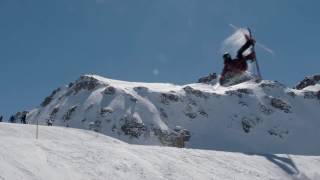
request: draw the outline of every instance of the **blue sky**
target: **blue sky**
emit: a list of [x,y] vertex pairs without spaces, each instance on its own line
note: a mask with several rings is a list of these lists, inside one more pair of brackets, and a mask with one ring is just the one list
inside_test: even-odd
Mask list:
[[38,105],[54,89],[75,80],[82,74],[93,73],[112,78],[130,81],[163,82],[182,84],[195,82],[198,78],[211,72],[221,72],[222,64],[220,48],[223,40],[233,32],[230,23],[240,26],[248,26],[253,29],[257,40],[275,51],[274,57],[261,49],[257,49],[258,56],[262,72],[265,79],[277,80],[291,86],[306,76],[319,73],[320,63],[318,57],[320,24],[319,1],[279,0],[258,1],[254,0],[228,0],[116,0],[0,0],[0,80],[1,84],[0,103],[0,114],[7,116],[19,110],[29,109]]

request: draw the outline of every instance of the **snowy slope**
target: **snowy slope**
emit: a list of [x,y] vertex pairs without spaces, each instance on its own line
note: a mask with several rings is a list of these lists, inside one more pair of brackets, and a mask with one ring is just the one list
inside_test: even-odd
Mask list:
[[315,180],[320,178],[320,156],[280,155],[249,154],[201,150],[172,148],[168,147],[131,145],[101,134],[90,131],[68,128],[40,126],[39,130],[39,139],[35,140],[35,131],[36,127],[32,125],[23,125],[0,123],[0,180],[33,180],[37,179],[54,180],[94,180],[106,179],[111,180],[131,179],[130,180],[168,179],[177,180],[182,179],[189,180],[196,179],[251,180],[265,180],[269,179],[280,180],[290,180],[294,179],[309,180]]
[[175,146],[185,146],[190,148],[219,150],[241,152],[270,153],[290,153],[304,155],[320,155],[320,141],[316,141],[320,136],[320,88],[318,84],[299,90],[286,87],[278,82],[265,80],[260,83],[246,82],[230,87],[199,83],[180,86],[171,84],[128,82],[109,79],[94,75],[85,75],[67,86],[58,88],[38,107],[28,113],[27,122],[32,124],[39,123],[45,125],[49,122],[56,126],[63,126],[93,130],[129,143],[138,144]]

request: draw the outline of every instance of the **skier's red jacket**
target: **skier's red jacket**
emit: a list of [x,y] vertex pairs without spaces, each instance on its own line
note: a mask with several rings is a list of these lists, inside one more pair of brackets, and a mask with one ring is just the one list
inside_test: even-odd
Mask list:
[[220,80],[224,80],[226,74],[230,73],[233,74],[237,74],[242,73],[247,70],[248,67],[247,62],[249,60],[254,60],[255,58],[255,53],[253,52],[246,56],[243,56],[243,52],[247,50],[250,46],[254,44],[254,40],[249,40],[238,50],[237,57],[238,58],[231,60],[232,59],[224,61],[224,66],[223,71],[222,71]]

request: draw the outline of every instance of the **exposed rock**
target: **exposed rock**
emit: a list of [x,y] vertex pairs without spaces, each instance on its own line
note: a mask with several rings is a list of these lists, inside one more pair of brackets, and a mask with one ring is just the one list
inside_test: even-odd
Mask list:
[[179,126],[176,126],[175,130],[174,128],[175,136],[176,136],[175,139],[175,147],[184,148],[185,146],[185,142],[190,140],[191,136],[190,131]]
[[138,101],[138,99],[132,95],[131,94],[127,94],[127,96],[128,96],[130,101],[134,103],[137,103]]
[[103,92],[103,94],[108,95],[114,95],[116,91],[116,89],[114,87],[110,86],[106,87],[106,88]]
[[75,84],[72,82],[70,82],[67,87],[70,88]]
[[82,90],[86,90],[90,91],[94,89],[99,85],[99,81],[96,79],[92,77],[84,76],[82,76],[81,78],[74,83],[73,84],[71,87],[71,91],[72,90],[74,95],[78,93],[78,92]]
[[279,109],[285,112],[285,113],[289,113],[293,112],[291,110],[292,107],[289,104],[282,100],[277,98],[272,98],[271,101],[271,105],[275,108]]
[[259,106],[260,112],[261,112],[266,115],[270,115],[275,112],[274,111],[274,110],[269,108],[266,106],[260,103],[259,102]]
[[185,112],[184,114],[191,119],[195,119],[197,117],[197,113],[191,112]]
[[206,112],[202,109],[201,108],[198,112],[199,114],[207,118],[208,118],[208,113]]
[[168,118],[168,116],[164,109],[162,108],[160,108],[160,116],[164,118]]
[[46,97],[45,99],[41,104],[42,107],[44,107],[51,103],[51,102],[53,99],[53,98],[57,93],[58,92],[62,89],[58,88],[56,89],[52,92],[50,96]]
[[314,85],[320,82],[320,75],[315,75],[313,76],[307,77],[297,84],[294,88],[298,89],[299,90],[304,89],[306,87]]
[[295,98],[297,96],[293,91],[289,91],[285,93],[292,97]]
[[71,119],[72,115],[75,111],[77,108],[77,106],[72,106],[64,115],[63,117],[64,121],[67,121]]
[[188,104],[185,109],[184,112],[185,116],[189,117],[191,119],[195,119],[197,117],[197,113],[193,112],[193,106],[190,104]]
[[190,140],[191,136],[191,135],[190,131],[179,126],[176,126],[173,131],[166,131],[159,129],[152,129],[154,133],[159,139],[161,143],[162,144],[168,146],[180,147],[181,148],[185,147],[185,142]]
[[100,132],[101,130],[101,124],[102,124],[100,120],[95,120],[97,121],[91,122],[89,124],[89,129],[95,131],[96,132]]
[[258,117],[250,117],[244,116],[246,117],[242,117],[241,121],[242,129],[243,129],[245,133],[249,133],[253,127],[254,127],[262,120]]
[[104,107],[106,108],[101,108],[100,113],[101,116],[105,116],[113,113],[114,110],[113,109],[109,107]]
[[29,112],[27,111],[20,111],[22,112],[18,112],[14,115],[12,115],[9,121],[12,123],[18,123],[25,124],[27,123],[26,119],[27,121],[27,116]]
[[271,89],[279,87],[277,88],[283,88],[287,87],[283,84],[277,81],[268,81],[266,82],[261,82],[259,85],[259,87],[263,88],[267,88]]
[[202,77],[199,79],[198,78],[198,83],[204,83],[209,84],[216,83],[217,81],[218,76],[217,75],[216,73],[210,73],[208,76]]
[[238,92],[244,94],[253,94],[253,90],[251,89],[243,88],[239,88],[241,89],[237,89]]
[[224,93],[230,96],[236,96],[240,98],[242,98],[243,94],[240,92],[236,90],[229,90]]
[[132,88],[135,89],[133,90],[137,92],[137,94],[139,94],[141,96],[145,96],[148,92],[149,89],[147,87],[140,86]]
[[180,99],[181,98],[177,95],[168,93],[162,93],[160,96],[160,102],[164,104],[169,105],[171,101],[172,102],[178,102]]
[[284,136],[289,134],[289,131],[287,130],[282,130],[277,127],[275,127],[269,130],[268,131],[269,134],[275,136],[280,137],[278,138],[283,138]]
[[189,86],[184,87],[183,89],[187,94],[191,94],[197,97],[203,98],[207,99],[208,97],[208,95],[207,95],[203,92],[199,90],[197,90]]
[[59,108],[57,107],[55,107],[50,114],[49,120],[48,118],[47,121],[47,125],[48,125],[52,126],[56,118],[57,113],[59,112]]
[[121,129],[125,134],[130,136],[133,137],[137,138],[141,136],[146,130],[146,129],[145,125],[141,122],[139,122],[136,118],[132,116],[132,117],[125,116],[121,121],[125,122],[124,123],[121,127]]
[[242,101],[239,101],[239,104],[243,107],[249,107],[249,106],[246,102]]

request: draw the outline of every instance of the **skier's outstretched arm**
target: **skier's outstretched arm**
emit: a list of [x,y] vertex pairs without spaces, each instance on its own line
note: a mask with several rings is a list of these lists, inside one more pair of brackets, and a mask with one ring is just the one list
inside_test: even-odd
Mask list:
[[253,41],[252,40],[248,40],[237,52],[237,58],[239,59],[243,59],[243,55],[244,51],[246,51],[253,43]]
[[250,46],[255,44],[255,40],[253,39],[249,39],[251,38],[247,35],[245,35],[246,40],[247,40],[245,44],[237,51],[237,58],[240,59],[244,59],[243,55],[244,51],[246,51]]

